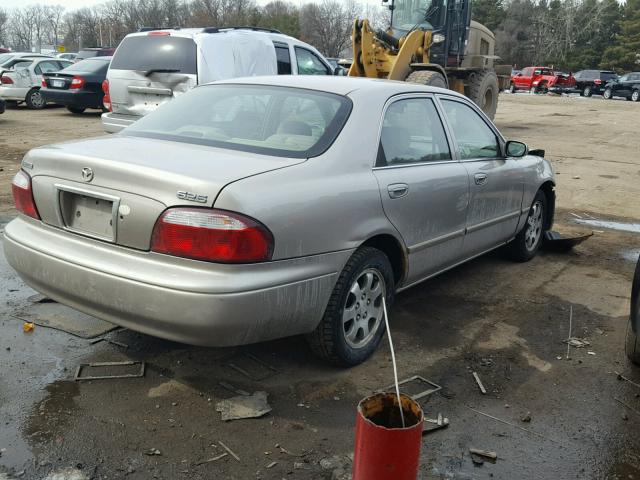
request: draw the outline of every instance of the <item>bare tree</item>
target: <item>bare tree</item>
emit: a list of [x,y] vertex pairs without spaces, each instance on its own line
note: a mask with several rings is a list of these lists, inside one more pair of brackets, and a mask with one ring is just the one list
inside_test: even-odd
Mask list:
[[65,9],[65,7],[61,5],[56,5],[52,6],[45,6],[45,13],[49,26],[49,33],[48,42],[53,45],[57,46],[59,43],[61,31],[62,21]]

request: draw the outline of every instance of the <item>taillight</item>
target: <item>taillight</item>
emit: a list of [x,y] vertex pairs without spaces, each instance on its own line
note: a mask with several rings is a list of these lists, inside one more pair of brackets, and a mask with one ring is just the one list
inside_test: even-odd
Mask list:
[[46,80],[44,76],[42,77],[41,86],[44,88],[48,87],[47,86]]
[[36,219],[40,219],[33,197],[31,177],[27,173],[22,170],[19,170],[14,177],[12,183],[12,192],[17,210],[28,216]]
[[69,89],[79,89],[83,87],[85,83],[85,79],[82,77],[78,76],[74,76],[72,79]]
[[595,79],[594,82],[596,85],[600,85],[602,82],[602,80],[600,79]]
[[104,94],[103,99],[103,104],[106,109],[111,112],[112,108],[109,91],[109,82],[106,78],[102,83],[102,90]]
[[271,232],[257,221],[239,214],[220,210],[200,208],[172,208],[165,211],[157,221],[152,235],[151,250],[155,252],[199,260],[222,263],[252,263],[270,260],[273,252],[274,242]]
[[146,35],[153,36],[170,36],[170,32],[164,31],[151,31]]
[[6,76],[2,76],[1,78],[0,76],[0,84],[6,84],[4,85],[12,84],[14,83],[12,79],[10,77]]

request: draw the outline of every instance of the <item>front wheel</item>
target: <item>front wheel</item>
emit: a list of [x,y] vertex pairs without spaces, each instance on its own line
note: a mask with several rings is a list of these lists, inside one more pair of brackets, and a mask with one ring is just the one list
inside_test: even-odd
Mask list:
[[611,88],[606,88],[603,94],[604,99],[608,99],[606,100],[612,99],[613,95],[612,90]]
[[46,106],[46,102],[44,98],[39,90],[34,88],[29,91],[26,96],[25,101],[28,108],[33,109],[41,109]]
[[520,262],[525,262],[531,260],[537,253],[541,245],[545,231],[545,220],[547,212],[547,199],[545,193],[539,190],[534,198],[527,217],[524,228],[518,234],[512,242],[508,244],[508,253],[513,260]]
[[636,266],[636,268],[632,287],[630,315],[627,327],[625,347],[625,352],[630,361],[640,366],[640,345],[638,342],[638,332],[634,331],[633,324],[638,325],[640,321],[640,259]]
[[516,88],[514,84],[512,82],[509,89],[510,94],[511,93],[512,94],[516,93]]
[[633,102],[637,102],[640,101],[640,90],[635,90],[632,92],[631,99]]
[[538,91],[537,87],[534,86],[530,88],[530,94],[537,94],[538,92]]
[[591,86],[585,86],[582,92],[582,95],[586,97],[591,97],[592,95],[592,90]]
[[382,299],[386,299],[387,310],[392,303],[395,295],[393,270],[387,256],[379,250],[371,247],[364,247],[357,250],[348,261],[338,279],[331,295],[322,320],[314,332],[308,335],[307,339],[315,354],[333,364],[344,367],[350,367],[362,363],[372,355],[380,342],[385,331],[384,313]]

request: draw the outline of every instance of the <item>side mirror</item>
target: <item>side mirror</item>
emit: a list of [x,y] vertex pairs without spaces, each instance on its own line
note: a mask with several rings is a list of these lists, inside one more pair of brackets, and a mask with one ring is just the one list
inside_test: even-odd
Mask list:
[[345,76],[346,74],[346,70],[342,67],[339,65],[336,67],[335,67],[333,72],[334,76]]
[[508,157],[523,157],[528,153],[528,149],[527,145],[521,142],[517,141],[508,141],[506,145],[506,153]]

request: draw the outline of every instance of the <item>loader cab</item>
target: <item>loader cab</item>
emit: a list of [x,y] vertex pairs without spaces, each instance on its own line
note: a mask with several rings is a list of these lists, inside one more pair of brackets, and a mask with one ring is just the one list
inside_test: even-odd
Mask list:
[[445,67],[452,67],[459,66],[462,61],[465,49],[471,17],[470,0],[388,0],[384,2],[391,11],[391,29],[393,37],[399,39],[414,30],[431,30],[433,34],[433,42],[430,53],[431,63],[435,63]]

